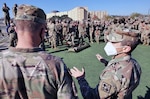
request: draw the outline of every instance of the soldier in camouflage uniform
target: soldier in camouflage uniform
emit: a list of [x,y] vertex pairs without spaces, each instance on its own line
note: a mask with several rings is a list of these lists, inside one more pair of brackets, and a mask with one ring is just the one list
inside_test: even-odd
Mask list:
[[56,44],[57,46],[61,45],[58,43],[61,43],[62,46],[63,44],[63,38],[62,29],[62,25],[60,21],[56,21],[55,27],[56,37]]
[[73,21],[71,21],[69,25],[69,29],[68,33],[66,37],[67,44],[69,44],[69,46],[74,46],[75,44],[75,22]]
[[138,29],[140,32],[140,38],[142,44],[144,40],[144,35],[145,35],[144,31],[145,23],[146,22],[142,21],[139,23]]
[[15,19],[16,26],[16,30],[18,37],[18,42],[16,47],[11,47],[7,50],[4,51],[0,53],[0,99],[77,99],[77,97],[76,88],[71,76],[69,74],[67,70],[67,68],[65,64],[61,58],[51,55],[47,53],[40,48],[39,47],[40,43],[43,42],[46,25],[46,15],[43,10],[34,6],[26,5],[21,5],[18,9],[17,15]]
[[10,17],[9,12],[10,8],[5,4],[7,3],[4,3],[2,9],[2,10],[4,13],[4,21],[6,26],[9,25],[10,25]]
[[99,55],[100,54],[96,55],[99,60],[101,60],[101,62],[105,63],[106,67],[103,71],[101,75],[100,74],[100,79],[99,83],[95,89],[91,88],[88,83],[85,79],[85,73],[83,67],[81,71],[75,67],[71,69],[70,70],[71,75],[77,78],[78,82],[80,86],[81,92],[84,99],[132,99],[132,93],[137,86],[139,85],[141,73],[141,68],[136,60],[131,57],[131,54],[138,44],[138,37],[137,33],[131,32],[116,31],[116,34],[111,34],[107,37],[109,42],[108,42],[104,48],[106,54],[110,56],[111,55],[113,56],[112,60],[108,62]]
[[80,45],[81,44],[82,45],[84,41],[84,37],[86,33],[85,22],[84,21],[80,21],[78,26],[79,36],[78,44]]
[[107,22],[109,21],[105,22],[105,27],[103,32],[104,34],[104,40],[106,44],[107,40],[107,34],[108,36],[111,30],[111,26],[110,28],[111,22]]
[[62,30],[63,38],[64,39],[69,31],[69,26],[67,22],[65,21],[62,22],[62,26],[63,32]]
[[143,38],[143,45],[149,45],[150,43],[150,26],[147,22],[146,24],[143,31],[143,36],[142,34]]
[[15,25],[12,20],[9,27],[8,26],[9,39],[9,46],[14,47],[16,46],[17,40],[17,34],[15,30]]
[[97,26],[95,31],[94,32],[96,43],[98,43],[99,45],[100,41],[100,31],[98,26]]
[[93,43],[93,35],[94,29],[92,21],[90,24],[89,30],[90,42],[91,43]]
[[14,17],[16,17],[17,11],[17,9],[18,5],[16,4],[14,4],[14,7],[12,9]]
[[51,49],[52,48],[56,49],[57,48],[56,41],[56,35],[57,35],[55,31],[55,25],[54,21],[49,21],[47,24],[48,29],[49,41],[51,45]]

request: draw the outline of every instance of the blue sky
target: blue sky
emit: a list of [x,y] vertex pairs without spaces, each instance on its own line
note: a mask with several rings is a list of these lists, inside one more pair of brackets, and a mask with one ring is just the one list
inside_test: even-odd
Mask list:
[[[5,2],[9,7],[11,9],[14,5],[16,2],[18,5],[23,4],[28,4],[40,7],[41,8],[47,13],[49,13],[54,10],[63,11],[67,11],[73,9],[74,7],[81,6],[86,6],[91,11],[107,11],[109,15],[129,15],[135,12],[143,14],[148,14],[150,11],[150,0],[0,0],[0,7],[2,8],[3,3]],[[1,9],[0,11],[0,17],[3,17],[3,13]],[[11,10],[10,9],[10,13],[10,14],[12,18],[12,10]]]

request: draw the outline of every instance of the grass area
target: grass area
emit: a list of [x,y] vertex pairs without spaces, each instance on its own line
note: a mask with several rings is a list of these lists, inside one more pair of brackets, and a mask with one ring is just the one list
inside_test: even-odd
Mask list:
[[[109,60],[112,58],[107,56],[106,55],[103,49],[105,45],[105,43],[101,42],[103,43],[97,44],[98,43],[89,44],[92,46],[88,48],[77,53],[69,52],[65,49],[65,46],[60,46],[60,51],[54,50],[49,48],[45,49],[52,54],[59,57],[63,58],[64,61],[69,68],[71,68],[74,66],[78,67],[80,70],[83,66],[85,68],[86,76],[87,81],[88,81],[90,86],[94,88],[98,84],[99,80],[99,76],[103,69],[104,69],[104,65],[98,61],[95,55],[98,53],[102,55],[105,58]],[[150,98],[146,98],[144,97],[149,97],[144,95],[149,95],[150,96],[150,90],[148,91],[148,89],[146,86],[150,87],[150,76],[149,78],[150,72],[150,46],[139,45],[135,50],[132,55],[132,57],[136,59],[139,63],[141,65],[142,71],[141,81],[139,86],[138,87],[133,93],[133,99],[149,99]],[[83,99],[81,95],[77,81],[74,79],[76,83],[78,89],[79,99]],[[147,90],[148,92],[147,94]]]

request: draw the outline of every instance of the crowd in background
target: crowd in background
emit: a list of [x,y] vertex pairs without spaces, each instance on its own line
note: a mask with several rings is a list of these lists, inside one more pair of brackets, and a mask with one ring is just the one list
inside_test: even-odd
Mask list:
[[[89,43],[97,42],[96,43],[100,44],[101,41],[107,42],[107,35],[111,34],[109,33],[114,33],[115,31],[119,29],[125,31],[130,31],[135,32],[139,34],[139,41],[144,45],[149,45],[150,43],[150,21],[144,17],[131,18],[127,17],[116,17],[118,18],[108,20],[90,21],[89,20],[79,21],[69,21],[69,22],[65,20],[47,20],[47,33],[46,38],[52,48],[55,48],[60,45],[63,45],[63,41],[65,41],[71,46],[73,46],[81,44],[86,40],[83,39],[87,38]],[[76,38],[77,40],[77,41],[75,40]],[[78,43],[75,43],[76,42]]]
[[[126,31],[133,31],[139,34],[139,41],[144,45],[150,45],[150,21],[148,17],[147,17],[142,16],[133,18],[129,17],[115,17],[110,19],[104,20],[103,19],[99,20],[85,20],[81,21],[69,20],[57,20],[59,19],[53,20],[47,19],[47,29],[45,32],[45,39],[42,44],[42,46],[45,50],[44,42],[46,41],[51,48],[57,49],[57,45],[58,46],[66,44],[73,47],[75,46],[82,45],[85,40],[85,38],[87,38],[89,43],[93,43],[95,42],[99,44],[103,41],[106,42],[107,42],[107,35],[111,33],[115,32],[116,29],[118,29]],[[8,34],[12,34],[10,36],[10,46],[15,46],[17,37],[15,32],[13,28],[15,25],[13,21],[14,20],[10,18],[9,12],[10,8],[4,3],[2,10],[4,13],[4,21],[6,26],[7,26],[6,30]],[[12,9],[15,18],[17,11],[17,4],[14,4],[14,6]]]

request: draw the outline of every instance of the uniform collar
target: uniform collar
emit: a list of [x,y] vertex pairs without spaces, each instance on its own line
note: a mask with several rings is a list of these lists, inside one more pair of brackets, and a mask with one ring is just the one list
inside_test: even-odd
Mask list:
[[131,57],[132,56],[128,55],[123,57],[113,59],[109,62],[107,66],[112,65],[110,64],[116,63],[121,61],[125,61],[130,59]]
[[19,52],[28,53],[33,52],[44,51],[42,49],[38,47],[30,48],[20,48],[10,47],[8,50],[15,52]]

